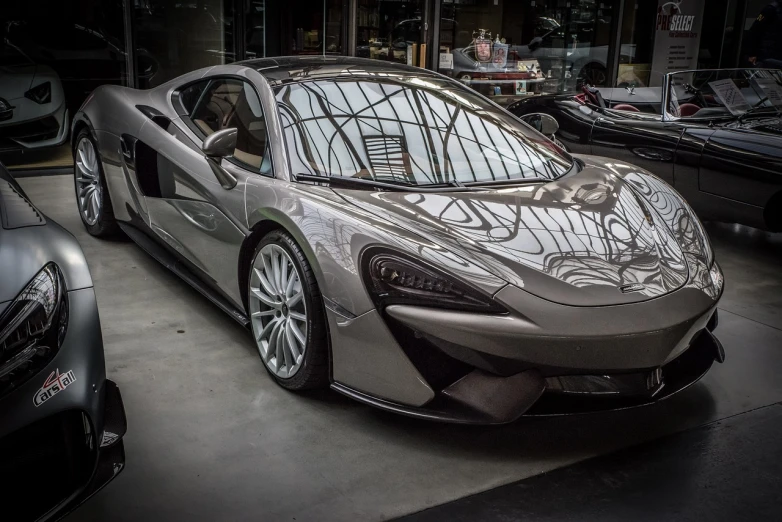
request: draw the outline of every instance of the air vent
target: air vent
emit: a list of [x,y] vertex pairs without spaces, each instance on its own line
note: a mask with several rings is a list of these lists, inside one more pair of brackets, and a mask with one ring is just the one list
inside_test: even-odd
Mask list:
[[0,180],[0,220],[4,229],[13,229],[34,226],[46,225],[46,221],[41,213],[19,192],[15,188],[12,184],[4,180]]

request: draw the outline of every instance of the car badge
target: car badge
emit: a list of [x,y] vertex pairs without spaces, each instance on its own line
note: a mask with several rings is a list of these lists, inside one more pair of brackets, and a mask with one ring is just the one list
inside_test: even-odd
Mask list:
[[646,288],[644,284],[636,283],[620,286],[619,289],[622,293],[627,293],[643,291]]
[[34,404],[37,408],[50,399],[55,395],[64,390],[76,380],[73,370],[70,370],[62,374],[59,371],[59,369],[55,369],[55,371],[51,372],[40,389],[34,394]]

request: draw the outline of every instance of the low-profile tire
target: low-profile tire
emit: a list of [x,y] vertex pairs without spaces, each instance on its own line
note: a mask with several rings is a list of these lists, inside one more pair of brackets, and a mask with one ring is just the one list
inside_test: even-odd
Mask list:
[[247,295],[252,334],[261,359],[267,370],[281,386],[292,391],[326,387],[329,378],[327,328],[321,295],[313,271],[300,247],[286,231],[274,230],[266,235],[255,248],[248,278]]
[[115,219],[103,169],[96,144],[87,128],[83,128],[77,135],[73,151],[74,163],[74,182],[77,206],[80,217],[87,231],[95,237],[110,237],[117,234],[118,226]]

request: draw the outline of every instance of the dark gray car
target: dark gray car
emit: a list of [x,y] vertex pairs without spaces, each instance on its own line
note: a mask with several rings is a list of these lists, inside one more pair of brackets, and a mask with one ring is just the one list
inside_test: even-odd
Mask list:
[[672,188],[642,169],[606,158],[572,156],[508,112],[458,82],[426,70],[354,58],[307,57],[258,60],[198,70],[147,92],[111,86],[97,89],[75,117],[73,130],[79,212],[88,231],[102,237],[118,228],[250,329],[264,366],[282,387],[297,390],[325,385],[366,403],[408,415],[460,422],[499,423],[514,420],[544,396],[613,397],[634,404],[660,399],[695,382],[723,354],[712,331],[723,277],[698,218]]
[[102,337],[92,280],[82,251],[74,237],[36,209],[4,167],[0,164],[0,389],[0,494],[2,519],[15,521],[56,519],[69,512],[112,480],[124,467],[123,437],[126,426],[124,409],[117,385],[106,379]]

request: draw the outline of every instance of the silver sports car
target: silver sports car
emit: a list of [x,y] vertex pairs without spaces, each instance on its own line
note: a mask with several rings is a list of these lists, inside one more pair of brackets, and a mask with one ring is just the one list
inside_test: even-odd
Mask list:
[[[696,382],[725,352],[712,333],[724,281],[704,230],[686,202],[660,179],[637,167],[606,158],[570,155],[513,115],[455,81],[422,69],[356,58],[307,57],[256,60],[198,70],[147,91],[105,85],[95,91],[74,118],[75,188],[82,221],[91,234],[102,237],[120,230],[250,330],[265,368],[281,386],[293,390],[327,386],[365,403],[412,416],[456,422],[509,423],[523,414],[631,406],[661,399]],[[551,135],[550,120],[537,115],[537,126]]]

